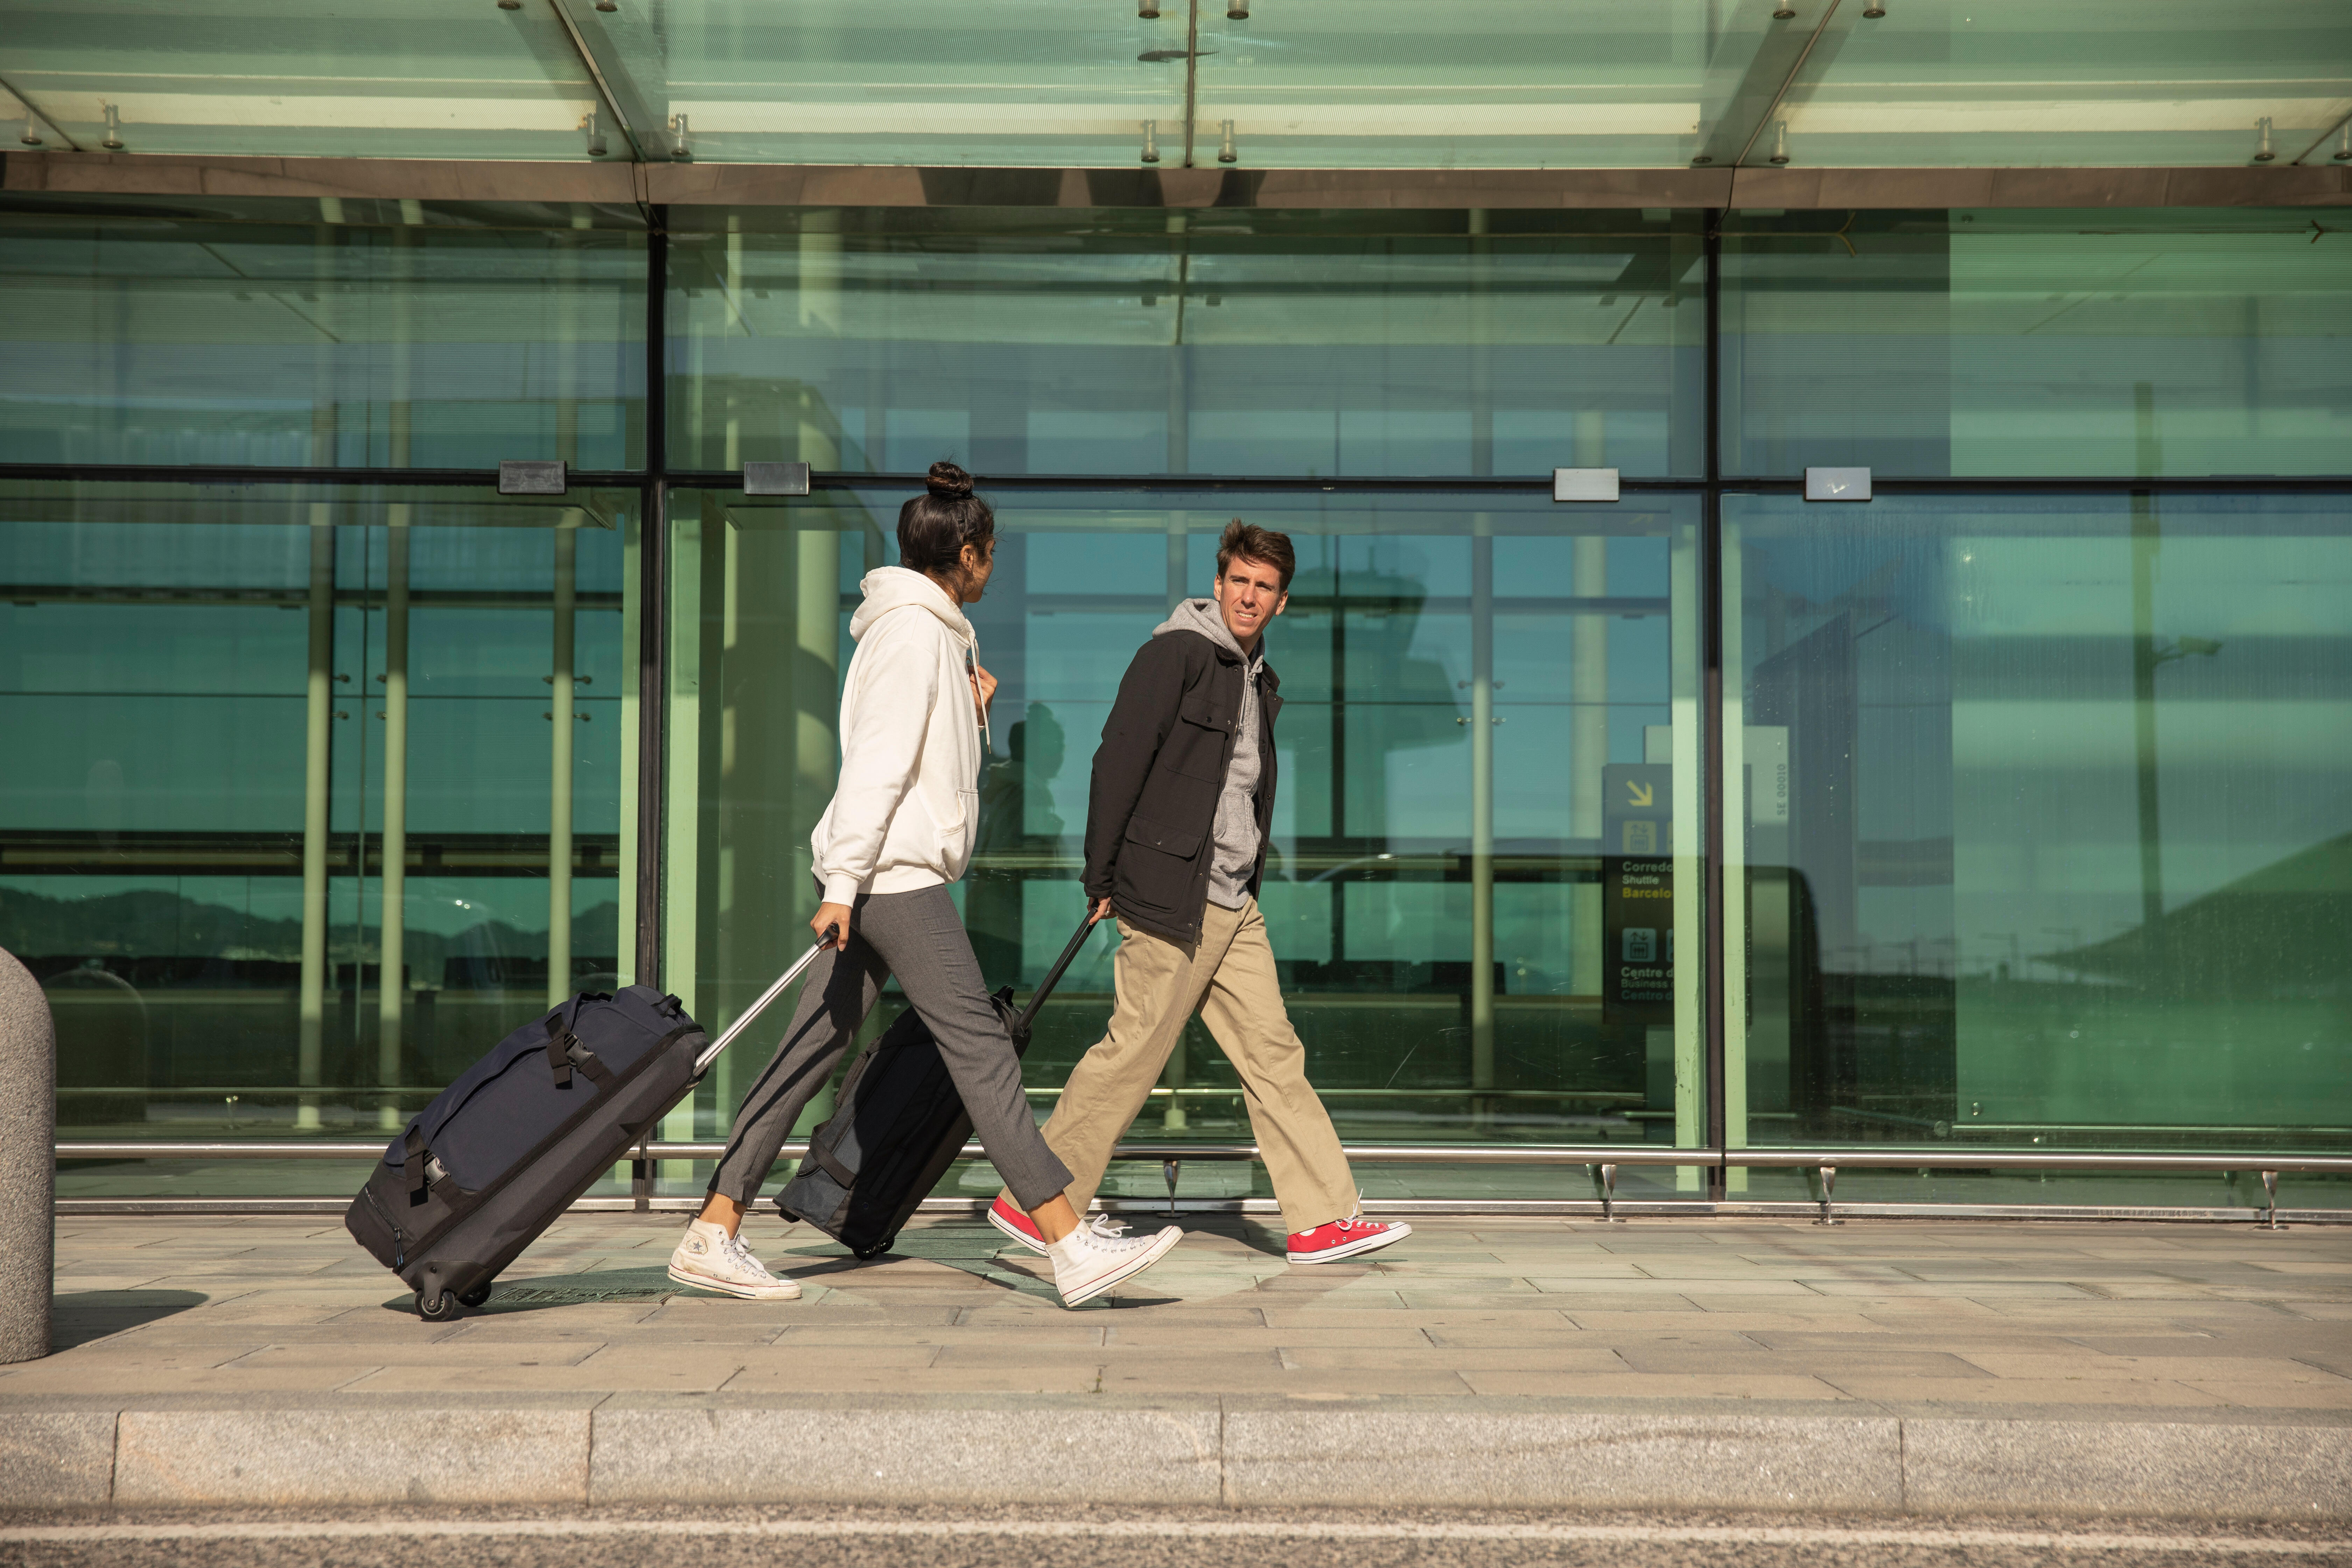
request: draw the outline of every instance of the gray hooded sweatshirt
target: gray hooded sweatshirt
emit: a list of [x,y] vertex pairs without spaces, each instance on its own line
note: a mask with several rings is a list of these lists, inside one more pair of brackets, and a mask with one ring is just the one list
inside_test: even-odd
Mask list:
[[1182,600],[1153,633],[1154,637],[1193,631],[1244,659],[1244,676],[1235,741],[1213,823],[1213,852],[1207,898],[1221,908],[1234,910],[1244,906],[1261,846],[1253,798],[1261,775],[1258,677],[1264,662],[1264,641],[1261,634],[1255,649],[1245,653],[1223,624],[1218,605],[1212,597]]

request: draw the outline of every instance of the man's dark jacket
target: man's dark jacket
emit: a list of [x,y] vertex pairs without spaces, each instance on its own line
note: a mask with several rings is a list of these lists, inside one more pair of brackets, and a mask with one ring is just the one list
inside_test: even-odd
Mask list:
[[[1153,934],[1188,945],[1201,935],[1214,852],[1213,822],[1238,732],[1246,672],[1238,655],[1196,632],[1181,630],[1154,637],[1136,654],[1123,679],[1093,761],[1083,886],[1090,900],[1109,897],[1119,917]],[[1280,706],[1276,672],[1261,663],[1256,743],[1262,767],[1254,798],[1260,847],[1247,889],[1254,897],[1262,880],[1276,783],[1273,725]]]

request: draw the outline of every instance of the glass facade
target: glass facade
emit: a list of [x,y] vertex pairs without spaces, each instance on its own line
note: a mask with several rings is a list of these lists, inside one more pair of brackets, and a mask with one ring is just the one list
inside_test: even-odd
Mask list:
[[[1487,1163],[1360,1163],[1368,1197],[1582,1197],[1582,1177],[1497,1158],[1516,1144],[1921,1149],[1919,1171],[1845,1177],[1838,1194],[1932,1201],[2244,1203],[2227,1178],[2000,1175],[1968,1164],[1971,1150],[2335,1151],[2352,1140],[2352,829],[2340,781],[2352,766],[2351,288],[2306,215],[2283,212],[1146,211],[1117,207],[669,208],[255,200],[7,199],[0,234],[0,714],[17,748],[0,781],[0,946],[27,958],[57,1003],[67,1137],[364,1137],[400,1117],[503,1031],[574,988],[645,978],[723,1026],[806,940],[809,831],[832,790],[848,616],[925,465],[950,457],[979,472],[1002,531],[995,582],[971,614],[998,691],[977,858],[957,896],[991,981],[1034,984],[1075,924],[1088,763],[1120,671],[1177,598],[1206,592],[1216,533],[1235,515],[1294,536],[1300,572],[1267,646],[1283,682],[1279,796],[1263,904],[1314,1077],[1349,1142],[1477,1147]],[[1136,1132],[1213,1145],[1241,1140],[1237,1081],[1196,1023]],[[334,1191],[333,1166],[148,1163],[67,1173],[67,1193]],[[1025,1075],[1040,1113],[1107,1016],[1113,938],[1099,934],[1042,1021]],[[1801,1196],[1799,1175],[1695,1165],[1626,1172],[1621,1194]],[[664,1131],[718,1138],[764,1046],[757,1030]],[[562,495],[499,495],[488,470],[506,458],[571,463]],[[1802,468],[1866,464],[1874,501],[1806,502]],[[746,462],[811,463],[810,497],[747,494]],[[1555,502],[1553,468],[1618,469],[1616,501]],[[1264,1192],[1251,1167],[1190,1163],[1187,1196]],[[1162,1192],[1158,1165],[1115,1173],[1108,1194]],[[984,1196],[992,1178],[958,1169],[943,1192]]]

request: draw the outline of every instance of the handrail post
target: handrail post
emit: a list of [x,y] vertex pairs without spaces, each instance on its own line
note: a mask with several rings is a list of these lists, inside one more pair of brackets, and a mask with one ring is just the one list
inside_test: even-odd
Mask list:
[[2273,1231],[2284,1229],[2278,1220],[2277,1190],[2279,1172],[2273,1168],[2261,1171],[2261,1177],[2266,1196],[2265,1222],[2263,1228]]
[[1171,1219],[1177,1217],[1178,1213],[1176,1202],[1178,1184],[1181,1163],[1181,1159],[1171,1158],[1162,1161],[1162,1172],[1168,1192],[1169,1215]]
[[1592,1179],[1595,1191],[1602,1205],[1604,1225],[1618,1223],[1613,1214],[1613,1192],[1619,1167],[1613,1163],[1604,1163],[1587,1167]]
[[1835,1226],[1843,1223],[1835,1217],[1832,1206],[1832,1196],[1836,1173],[1835,1165],[1824,1163],[1817,1168],[1822,1190],[1819,1216],[1813,1223],[1819,1226]]

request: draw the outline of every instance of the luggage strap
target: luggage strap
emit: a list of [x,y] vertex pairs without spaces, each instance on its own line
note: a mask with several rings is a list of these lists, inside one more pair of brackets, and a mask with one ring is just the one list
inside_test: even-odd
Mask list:
[[845,1190],[854,1188],[857,1175],[840,1161],[830,1147],[812,1139],[808,1150],[808,1157]]
[[549,1016],[545,1023],[548,1034],[546,1054],[556,1088],[569,1088],[574,1067],[585,1073],[600,1090],[610,1087],[614,1075],[566,1025],[565,1014],[576,1010],[576,1000]]
[[413,1124],[405,1134],[404,1176],[410,1192],[429,1188],[446,1202],[455,1203],[460,1194],[445,1164],[430,1154],[420,1129]]

